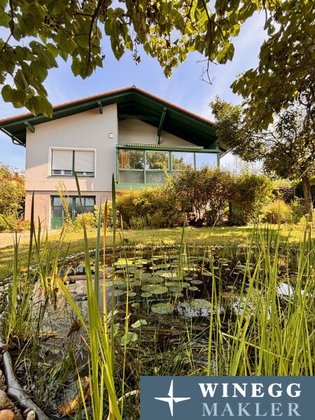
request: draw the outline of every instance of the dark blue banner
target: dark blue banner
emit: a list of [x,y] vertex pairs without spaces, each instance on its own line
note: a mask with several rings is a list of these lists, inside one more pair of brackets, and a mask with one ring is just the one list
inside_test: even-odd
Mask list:
[[169,419],[178,420],[210,419],[226,417],[249,418],[260,418],[271,419],[279,417],[283,420],[290,420],[294,418],[309,420],[315,418],[315,377],[209,377],[205,376],[197,377],[150,377],[142,376],[141,381],[141,393],[140,416],[141,420],[165,420]]

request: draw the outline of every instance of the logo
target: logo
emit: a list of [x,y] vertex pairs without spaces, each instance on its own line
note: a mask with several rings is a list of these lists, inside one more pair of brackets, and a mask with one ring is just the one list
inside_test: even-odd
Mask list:
[[192,397],[174,397],[174,391],[173,380],[171,380],[170,386],[169,388],[168,397],[155,397],[154,399],[164,402],[168,403],[171,415],[173,418],[174,412],[174,404],[188,400],[192,399],[190,398]]

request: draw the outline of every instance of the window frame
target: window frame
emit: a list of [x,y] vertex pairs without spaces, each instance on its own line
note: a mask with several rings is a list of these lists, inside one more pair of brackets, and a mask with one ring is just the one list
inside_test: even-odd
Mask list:
[[[219,149],[212,149],[181,147],[175,147],[165,146],[161,147],[139,146],[134,146],[130,145],[126,146],[118,145],[116,149],[116,175],[117,183],[124,185],[139,185],[137,186],[145,185],[159,185],[155,183],[151,183],[147,182],[147,173],[160,172],[164,170],[160,169],[153,169],[147,168],[147,152],[151,152],[154,151],[159,152],[164,151],[168,153],[168,167],[166,171],[163,171],[167,174],[178,173],[182,171],[180,170],[173,169],[173,154],[178,152],[183,153],[193,153],[193,169],[197,169],[197,160],[196,155],[200,153],[201,154],[216,155],[217,163],[215,167],[219,167]],[[120,150],[132,150],[130,151],[138,150],[144,152],[144,169],[132,169],[120,168],[119,163],[119,154]],[[137,171],[143,173],[144,183],[122,182],[121,179],[120,172],[135,172]]]
[[[58,147],[49,147],[49,172],[48,176],[52,177],[56,177],[69,178],[74,177],[76,172],[78,177],[83,178],[81,177],[92,178],[96,177],[96,148],[78,148],[62,147],[56,146]],[[72,151],[71,173],[68,174],[64,173],[53,173],[53,171],[58,171],[57,169],[53,170],[53,155],[54,151]],[[93,160],[94,172],[84,172],[80,173],[75,171],[75,151],[80,152],[93,152]]]
[[[51,214],[50,221],[50,225],[52,229],[57,228],[53,226],[53,219],[57,219],[61,222],[60,227],[64,224],[65,220],[65,213],[64,208],[62,204],[55,206],[54,201],[55,197],[60,199],[60,195],[52,194],[50,197],[50,210]],[[76,207],[76,202],[80,197],[77,195],[71,195],[64,198],[69,200],[70,216],[71,220],[75,220],[76,215],[81,213],[76,210],[77,206]],[[85,212],[86,204],[86,199],[93,199],[94,201],[93,208],[93,212],[96,204],[96,195],[81,195],[82,207],[83,212]],[[62,214],[60,217],[53,215],[55,207],[62,210]],[[86,206],[90,208],[93,206]],[[88,211],[88,213],[90,212],[92,211]]]

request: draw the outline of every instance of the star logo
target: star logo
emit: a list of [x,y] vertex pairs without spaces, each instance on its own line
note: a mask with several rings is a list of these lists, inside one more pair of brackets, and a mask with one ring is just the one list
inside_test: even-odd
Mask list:
[[192,399],[190,398],[192,397],[174,397],[173,383],[173,379],[170,384],[168,395],[168,397],[155,397],[155,399],[160,401],[168,403],[171,415],[173,418],[174,412],[174,404],[188,400]]

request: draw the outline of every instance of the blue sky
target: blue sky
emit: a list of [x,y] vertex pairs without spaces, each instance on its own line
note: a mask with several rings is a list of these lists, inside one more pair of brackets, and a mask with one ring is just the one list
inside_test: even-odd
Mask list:
[[[196,54],[190,55],[186,61],[177,68],[169,79],[165,78],[163,71],[155,60],[145,55],[145,53],[141,54],[141,63],[136,65],[132,59],[132,53],[127,51],[120,61],[116,61],[106,43],[104,49],[106,57],[103,68],[96,71],[90,78],[83,80],[72,75],[69,63],[60,62],[60,67],[51,71],[46,81],[45,86],[49,94],[49,100],[55,105],[71,100],[115,89],[133,85],[148,91],[164,99],[198,114],[211,119],[209,104],[216,95],[233,103],[239,103],[242,99],[232,93],[230,86],[237,75],[248,69],[257,65],[259,48],[265,37],[263,29],[265,15],[261,14],[257,15],[243,25],[240,36],[235,39],[235,55],[233,61],[223,65],[210,65],[211,85],[200,79],[204,68],[203,57]],[[25,166],[25,149],[20,146],[12,145],[10,138],[0,132],[0,162],[9,165],[18,170],[23,171]],[[11,105],[5,102],[0,98],[0,119],[19,114],[26,111],[22,109],[16,109]]]

